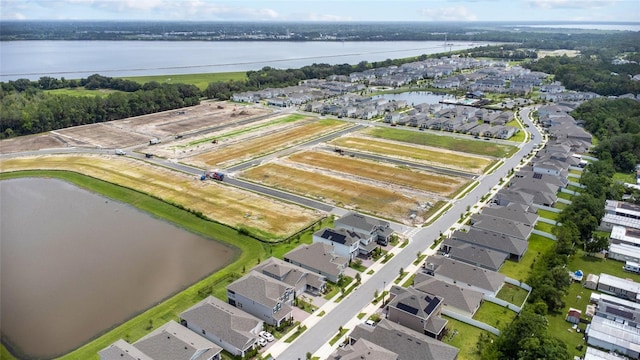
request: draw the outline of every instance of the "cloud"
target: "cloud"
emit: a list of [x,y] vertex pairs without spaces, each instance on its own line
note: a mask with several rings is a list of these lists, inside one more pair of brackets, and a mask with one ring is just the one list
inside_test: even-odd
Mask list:
[[618,1],[612,0],[582,0],[578,1],[574,0],[528,0],[527,3],[532,7],[547,9],[563,8],[566,9],[586,9],[608,7],[613,5]]
[[476,14],[472,12],[463,6],[456,6],[452,7],[428,8],[420,10],[420,14],[424,16],[427,20],[436,21],[473,21],[477,20]]

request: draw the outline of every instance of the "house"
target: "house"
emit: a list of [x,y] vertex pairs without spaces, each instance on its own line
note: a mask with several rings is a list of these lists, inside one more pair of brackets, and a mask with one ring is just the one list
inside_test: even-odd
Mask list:
[[115,342],[104,349],[98,352],[99,357],[100,355],[100,360],[155,360],[148,356],[131,344],[122,339],[120,339]]
[[625,202],[612,200],[607,200],[605,206],[605,214],[601,222],[601,227],[605,230],[610,230],[615,225],[623,226],[627,228],[640,229],[640,206]]
[[[610,227],[611,229],[610,240],[609,238],[611,244],[623,244],[631,246],[640,247],[640,229],[635,228],[627,228],[623,226],[619,225],[615,225],[612,223],[605,223],[604,219],[608,215],[606,214],[601,223],[601,227]],[[629,219],[630,222],[634,220]],[[612,220],[610,217],[609,220]],[[619,219],[612,219],[617,220]]]
[[574,324],[578,324],[580,321],[581,315],[581,311],[577,309],[571,308],[569,308],[569,310],[566,316],[565,320],[569,322]]
[[428,336],[392,322],[386,319],[383,319],[374,327],[362,324],[358,325],[349,335],[349,343],[353,344],[358,340],[362,339],[398,354],[398,360],[456,360],[458,355],[459,349],[434,339]]
[[601,317],[595,316],[592,320],[586,332],[587,344],[603,349],[616,352],[626,356],[636,359],[640,357],[640,328],[638,328]]
[[309,271],[297,266],[276,258],[272,257],[262,263],[255,266],[253,270],[285,283],[293,288],[296,295],[306,292],[314,295],[318,295],[325,291],[326,279],[321,275]]
[[328,357],[328,360],[372,359],[379,360],[401,360],[395,352],[386,349],[364,339],[358,339],[353,344],[349,344],[344,347],[338,349]]
[[640,302],[640,283],[637,283],[631,280],[619,278],[608,274],[602,273],[599,277],[599,281],[597,289],[602,292],[613,295],[636,302]]
[[637,327],[640,325],[640,304],[638,303],[626,300],[605,294],[600,294],[597,304],[596,316],[604,317],[605,318],[629,325]]
[[553,207],[557,199],[557,194],[559,187],[548,183],[534,177],[528,177],[519,179],[512,180],[509,186],[510,189],[515,191],[524,192],[533,195],[534,200],[534,204]]
[[394,124],[399,122],[402,117],[402,114],[397,112],[393,112],[386,114],[384,120],[387,124],[388,123]]
[[279,326],[292,319],[292,309],[291,305],[295,295],[294,289],[289,285],[273,278],[256,271],[250,271],[249,273],[237,280],[227,286],[227,297],[230,304],[255,316],[270,325]]
[[368,234],[373,241],[375,241],[381,245],[386,246],[390,240],[393,233],[389,222],[360,214],[355,212],[350,212],[334,221],[334,227],[337,229],[343,229]]
[[313,234],[312,238],[314,243],[323,243],[331,246],[337,255],[352,260],[358,255],[359,251],[360,240],[365,236],[356,232],[341,229],[323,228]]
[[528,206],[516,203],[512,203],[505,206],[490,206],[482,208],[482,214],[488,215],[513,221],[522,223],[526,226],[534,226],[540,216],[535,213],[528,210],[536,210]]
[[455,284],[464,288],[478,291],[490,296],[495,296],[503,286],[505,276],[499,273],[440,256],[430,256],[424,265],[423,270],[427,275],[430,275],[440,280]]
[[[132,344],[135,348],[153,360],[220,360],[222,348],[216,345],[210,341],[172,320]],[[101,360],[113,360],[110,358],[101,358]],[[122,355],[119,359],[123,359]]]
[[587,346],[586,353],[582,360],[626,360],[618,355],[614,353],[610,352],[605,352],[589,346]]
[[200,334],[210,341],[221,347],[234,356],[244,357],[253,349],[257,346],[259,332],[263,330],[263,321],[237,308],[214,297],[209,296],[179,315],[180,323],[195,333]]
[[390,291],[390,299],[388,304],[386,317],[388,320],[439,340],[442,338],[443,332],[448,321],[440,317],[442,303],[443,299],[417,290],[413,288],[405,288],[394,285]]
[[495,271],[499,271],[507,257],[509,256],[507,253],[486,248],[482,246],[467,242],[460,241],[452,238],[446,238],[440,249],[443,256],[464,262],[472,265]]
[[640,263],[640,247],[630,245],[626,244],[617,244],[613,243],[609,245],[609,249],[607,253],[607,258],[611,259],[624,262],[629,261],[637,263]]
[[522,223],[499,217],[483,214],[485,213],[479,213],[471,215],[470,223],[472,228],[500,233],[514,238],[524,240],[526,241],[532,232],[533,228]]
[[502,206],[506,206],[511,203],[522,204],[530,208],[533,204],[534,196],[530,194],[516,191],[504,188],[497,192],[493,199],[493,203]]
[[337,283],[349,263],[349,259],[345,257],[337,255],[334,251],[333,246],[322,242],[308,244],[303,244],[287,253],[283,257],[285,261],[321,275],[325,277],[329,282]]
[[470,289],[462,287],[442,281],[424,273],[419,272],[415,274],[413,285],[414,289],[442,298],[443,302],[442,306],[447,309],[461,314],[465,316],[472,317],[479,308],[483,299],[483,293]]

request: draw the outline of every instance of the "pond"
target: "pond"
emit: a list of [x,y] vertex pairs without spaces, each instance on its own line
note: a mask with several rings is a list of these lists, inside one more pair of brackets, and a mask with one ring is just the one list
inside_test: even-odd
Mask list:
[[387,94],[377,95],[372,98],[384,98],[390,101],[396,100],[405,100],[409,106],[413,105],[417,105],[422,103],[433,104],[437,104],[442,100],[446,98],[452,98],[452,95],[442,94],[436,94],[431,92],[421,91],[414,91],[410,92],[406,92],[393,94]]
[[0,326],[3,341],[27,357],[49,358],[69,352],[104,331],[146,309],[233,261],[236,250],[222,243],[207,239],[149,215],[129,205],[100,196],[60,180],[33,178],[4,180],[0,184],[0,253],[1,313]]

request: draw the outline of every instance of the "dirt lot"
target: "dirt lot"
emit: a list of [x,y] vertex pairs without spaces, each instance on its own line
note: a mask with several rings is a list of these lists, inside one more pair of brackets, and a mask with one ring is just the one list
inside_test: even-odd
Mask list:
[[408,160],[441,167],[464,171],[471,173],[478,174],[482,173],[493,160],[481,156],[447,150],[439,148],[417,145],[409,145],[406,143],[388,140],[373,138],[362,135],[350,135],[335,139],[330,143],[341,147],[352,149]]
[[182,160],[186,163],[202,167],[226,167],[246,161],[311,139],[328,132],[335,131],[350,124],[333,120],[312,121],[301,120],[293,123],[265,128],[217,144],[208,144],[198,155]]
[[288,159],[297,163],[324,170],[339,173],[348,178],[369,179],[379,182],[381,186],[395,186],[424,191],[440,197],[448,197],[468,182],[465,179],[422,171],[366,160],[351,158],[332,153],[321,151],[306,151],[292,155]]
[[340,177],[323,170],[314,170],[302,169],[278,163],[268,163],[245,171],[240,176],[275,188],[282,189],[357,211],[361,211],[407,224],[416,224],[424,222],[429,208],[429,204],[433,204],[435,199],[420,192],[396,189],[390,188],[384,184],[379,183],[375,184]]
[[0,149],[5,153],[36,150],[50,148],[78,147],[105,148],[125,148],[130,146],[147,144],[150,138],[159,138],[165,143],[172,141],[177,134],[197,132],[216,126],[231,124],[248,118],[270,114],[271,110],[252,105],[241,105],[225,102],[211,102],[207,101],[197,106],[96,124],[92,124],[57,130],[50,133],[22,137],[0,141]]
[[200,211],[208,217],[225,224],[236,227],[243,226],[249,229],[258,229],[264,233],[279,238],[283,238],[308,225],[321,217],[321,213],[226,185],[216,181],[202,181],[191,176],[128,158],[106,155],[51,155],[25,158],[8,159],[0,161],[0,170],[7,171],[38,169],[70,170],[151,194],[165,200],[180,204],[187,208]]

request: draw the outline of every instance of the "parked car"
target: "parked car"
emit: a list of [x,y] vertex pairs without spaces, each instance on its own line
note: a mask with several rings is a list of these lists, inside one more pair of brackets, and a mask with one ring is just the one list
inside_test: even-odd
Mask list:
[[365,321],[365,324],[371,326],[375,326],[376,324],[376,322],[370,319],[369,319]]
[[271,342],[275,340],[275,339],[272,334],[266,331],[261,331],[259,334],[259,336],[269,342]]
[[126,155],[126,152],[124,150],[120,149],[116,149],[115,152],[116,155]]
[[267,340],[261,337],[259,337],[257,341],[259,345],[259,346],[263,347],[267,345],[268,344]]

